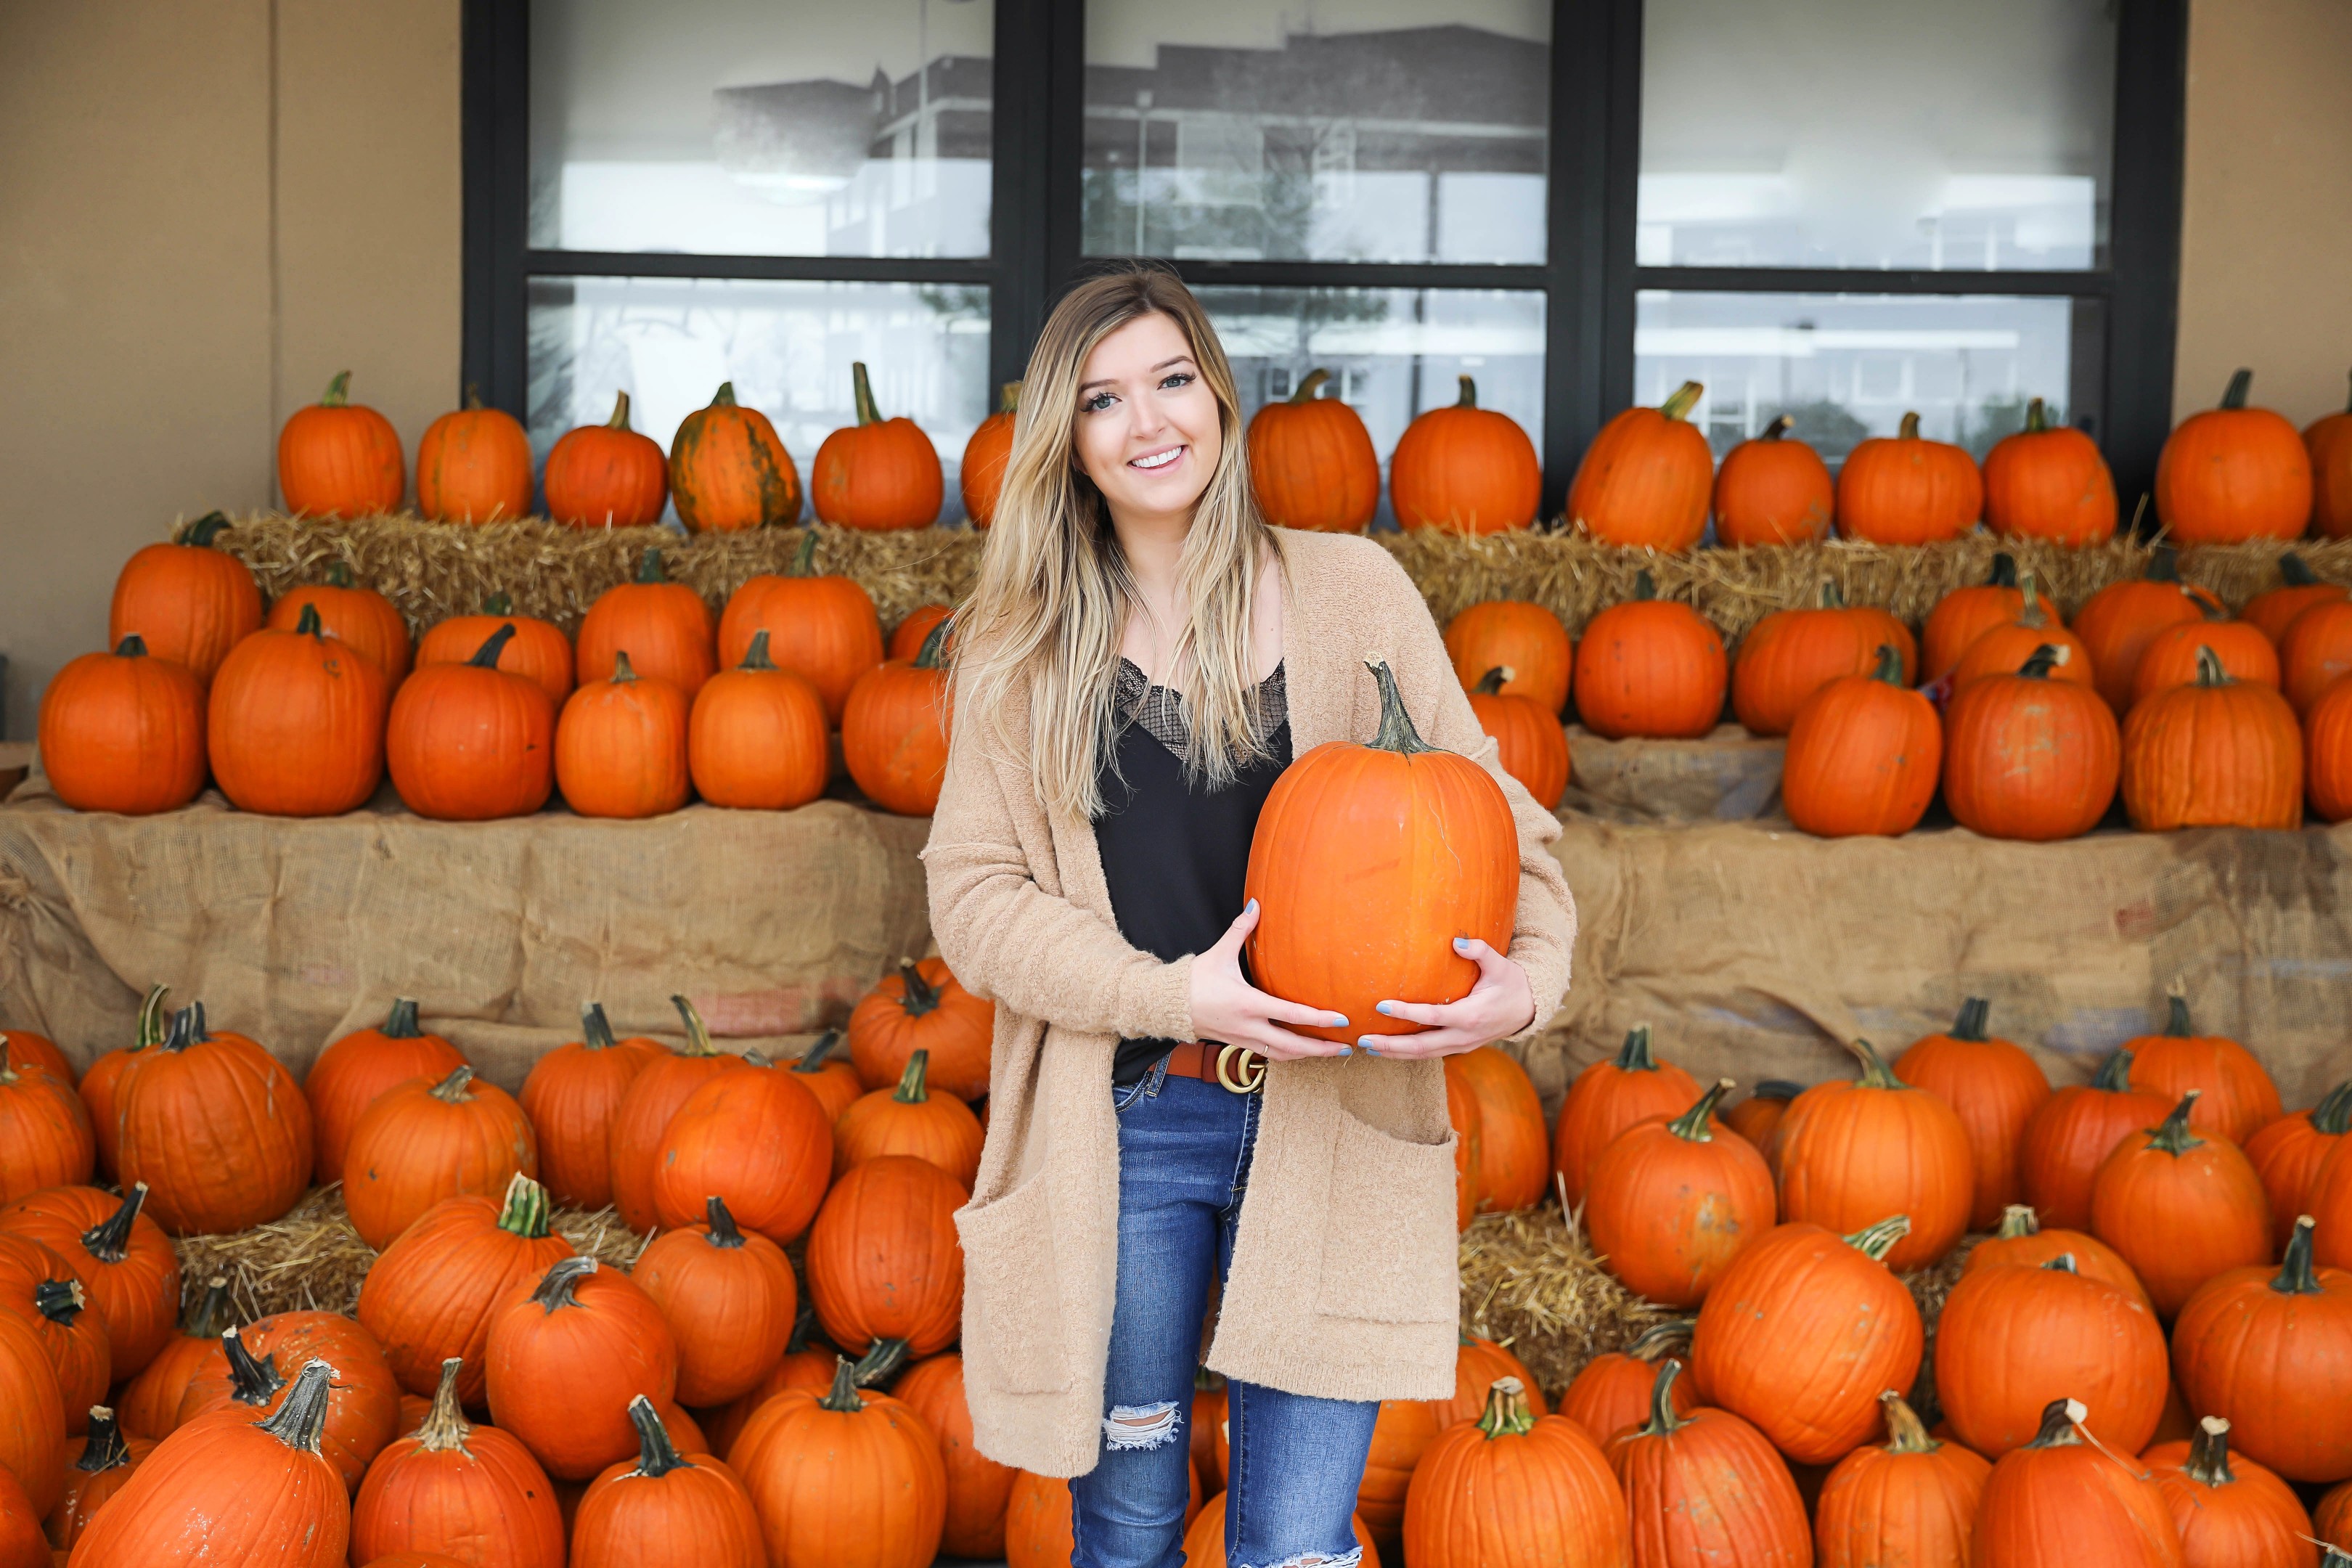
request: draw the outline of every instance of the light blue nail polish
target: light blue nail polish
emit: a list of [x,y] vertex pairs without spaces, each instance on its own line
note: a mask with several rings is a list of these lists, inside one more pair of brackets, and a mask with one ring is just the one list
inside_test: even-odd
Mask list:
[[1376,1004],[1376,1011],[1384,1016],[1393,1016],[1392,1005],[1386,1000]]
[[1352,1054],[1351,1047],[1342,1044],[1335,1055],[1341,1056],[1349,1056]]
[[1258,908],[1258,900],[1253,897],[1248,902],[1244,913],[1255,913]]
[[1349,1021],[1346,1015],[1336,1013],[1329,1014],[1327,1026],[1335,1027],[1345,1027],[1349,1026]]
[[1382,1054],[1367,1039],[1360,1042],[1367,1054],[1375,1057],[1379,1057]]
[[1454,942],[1454,945],[1457,952],[1465,952],[1470,945],[1469,939],[1456,938]]

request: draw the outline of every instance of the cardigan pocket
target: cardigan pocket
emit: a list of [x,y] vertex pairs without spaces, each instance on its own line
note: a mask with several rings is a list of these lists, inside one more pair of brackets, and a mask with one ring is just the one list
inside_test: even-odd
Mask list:
[[1317,1309],[1322,1316],[1384,1323],[1452,1323],[1459,1315],[1458,1251],[1454,1135],[1436,1144],[1413,1142],[1385,1133],[1339,1107],[1335,1134]]
[[963,1352],[970,1373],[980,1387],[1007,1394],[1056,1393],[1068,1387],[1076,1377],[1065,1342],[1047,1173],[1041,1170],[1001,1198],[958,1211],[955,1216],[964,1257]]

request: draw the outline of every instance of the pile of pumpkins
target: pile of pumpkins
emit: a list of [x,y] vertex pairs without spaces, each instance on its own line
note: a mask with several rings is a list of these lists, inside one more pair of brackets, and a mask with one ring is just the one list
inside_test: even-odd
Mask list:
[[373,796],[386,771],[410,810],[440,820],[488,820],[538,812],[557,790],[579,815],[637,819],[679,809],[692,795],[722,807],[787,810],[818,798],[833,773],[831,736],[838,731],[841,763],[867,797],[888,811],[927,816],[936,805],[947,758],[945,606],[917,609],[886,640],[872,598],[853,580],[809,572],[817,533],[809,531],[793,572],[754,575],[733,593],[716,621],[699,593],[665,579],[662,550],[647,548],[635,582],[609,588],[587,611],[575,643],[554,624],[513,613],[500,595],[478,614],[444,619],[415,644],[401,611],[336,563],[327,583],[297,587],[268,610],[249,568],[215,546],[226,520],[215,513],[127,562],[113,594],[109,651],[71,660],[46,689],[37,731],[43,764],[58,797],[79,809],[143,815],[185,805],[210,777],[239,809],[297,817],[348,813]]
[[2332,824],[2352,816],[2352,589],[2319,580],[2292,551],[2280,556],[2281,584],[2254,596],[2234,618],[2213,594],[2180,582],[2170,548],[2159,547],[2141,578],[2111,584],[2084,601],[2069,626],[2007,554],[1996,554],[1989,582],[1950,592],[1930,612],[1921,636],[1884,608],[1846,605],[1828,582],[1817,607],[1773,611],[1727,652],[1718,628],[1687,605],[1656,599],[1644,572],[1633,598],[1597,612],[1573,644],[1559,619],[1534,603],[1490,600],[1460,612],[1444,632],[1456,670],[1508,770],[1549,806],[1570,780],[1562,713],[1606,739],[1705,737],[1728,710],[1752,735],[1786,737],[1782,801],[1795,826],[1821,837],[1901,834],[1918,825],[1938,792],[1959,824],[1988,837],[2047,841],[2083,834],[2104,819],[2119,789],[2130,821],[2143,831],[2193,826],[2295,827],[2306,811]]

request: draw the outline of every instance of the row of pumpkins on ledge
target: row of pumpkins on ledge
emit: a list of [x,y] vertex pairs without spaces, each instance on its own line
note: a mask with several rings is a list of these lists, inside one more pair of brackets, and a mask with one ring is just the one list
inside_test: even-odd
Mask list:
[[[1965,447],[1920,437],[1918,416],[1906,413],[1896,436],[1862,441],[1835,476],[1783,417],[1715,464],[1707,439],[1688,419],[1705,388],[1688,381],[1657,408],[1630,408],[1605,425],[1581,459],[1567,499],[1567,521],[1602,542],[1680,552],[1700,543],[1712,516],[1719,542],[1731,545],[1781,545],[1838,535],[1889,545],[1960,538],[1982,522],[1998,534],[2088,546],[2114,536],[2118,517],[2115,483],[2096,446],[2085,433],[2047,424],[2041,398],[2030,401],[2025,428],[2000,440],[1979,467]],[[799,471],[765,415],[738,404],[731,382],[680,425],[669,453],[629,426],[625,391],[607,425],[569,431],[550,452],[542,482],[549,515],[572,527],[638,526],[658,521],[668,500],[691,533],[793,524],[803,506]],[[2170,435],[2159,460],[2154,497],[2160,522],[2181,544],[2352,533],[2352,411],[2323,417],[2299,436],[2281,415],[2246,405],[2252,372],[2238,371],[2218,407],[2191,416]],[[1533,525],[1542,480],[1535,445],[1508,416],[1478,407],[1474,379],[1464,374],[1456,405],[1423,411],[1402,434],[1390,461],[1390,499],[1399,523],[1489,533]],[[1315,370],[1288,400],[1261,406],[1246,430],[1253,492],[1268,521],[1302,529],[1361,531],[1378,510],[1381,468],[1364,422],[1346,402],[1318,395],[1330,374]],[[937,450],[913,420],[879,416],[863,363],[852,367],[857,423],[828,436],[814,460],[809,498],[820,521],[868,531],[926,527],[940,513],[944,484]],[[318,405],[297,411],[280,434],[279,489],[289,510],[323,518],[397,510],[407,484],[398,437],[380,413],[348,402],[345,371]],[[477,405],[438,418],[419,443],[416,502],[428,519],[465,524],[526,516],[532,506],[532,454],[527,432],[509,414]],[[1013,383],[966,447],[960,477],[967,517],[979,529],[991,523],[1013,440],[1021,384]]]
[[373,797],[386,772],[409,809],[442,820],[487,820],[536,813],[558,792],[577,815],[639,819],[677,810],[695,795],[715,806],[780,811],[811,803],[828,788],[835,731],[843,767],[868,799],[892,812],[926,816],[936,805],[946,765],[946,608],[928,605],[905,618],[887,644],[872,598],[850,578],[811,574],[812,531],[792,574],[756,575],[737,589],[716,619],[697,591],[665,580],[660,550],[647,549],[635,582],[609,588],[587,611],[575,643],[552,623],[512,613],[500,595],[478,615],[444,619],[414,644],[401,611],[336,563],[327,583],[293,589],[265,614],[251,570],[214,545],[226,521],[214,513],[175,542],[146,546],[126,563],[114,594],[108,651],[71,660],[45,690],[37,731],[43,768],[58,798],[79,809],[144,815],[186,805],[210,778],[240,810],[299,817],[348,813]]

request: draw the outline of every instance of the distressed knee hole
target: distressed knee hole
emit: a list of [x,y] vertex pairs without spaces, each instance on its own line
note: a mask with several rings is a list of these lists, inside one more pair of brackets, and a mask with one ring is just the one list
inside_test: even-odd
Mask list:
[[1150,1449],[1176,1440],[1180,1409],[1176,1402],[1165,1402],[1144,1406],[1114,1406],[1103,1423],[1106,1444],[1112,1449]]
[[1267,1568],[1360,1568],[1363,1555],[1360,1546],[1339,1554],[1328,1555],[1318,1553],[1305,1553],[1293,1556],[1275,1564],[1270,1564]]

